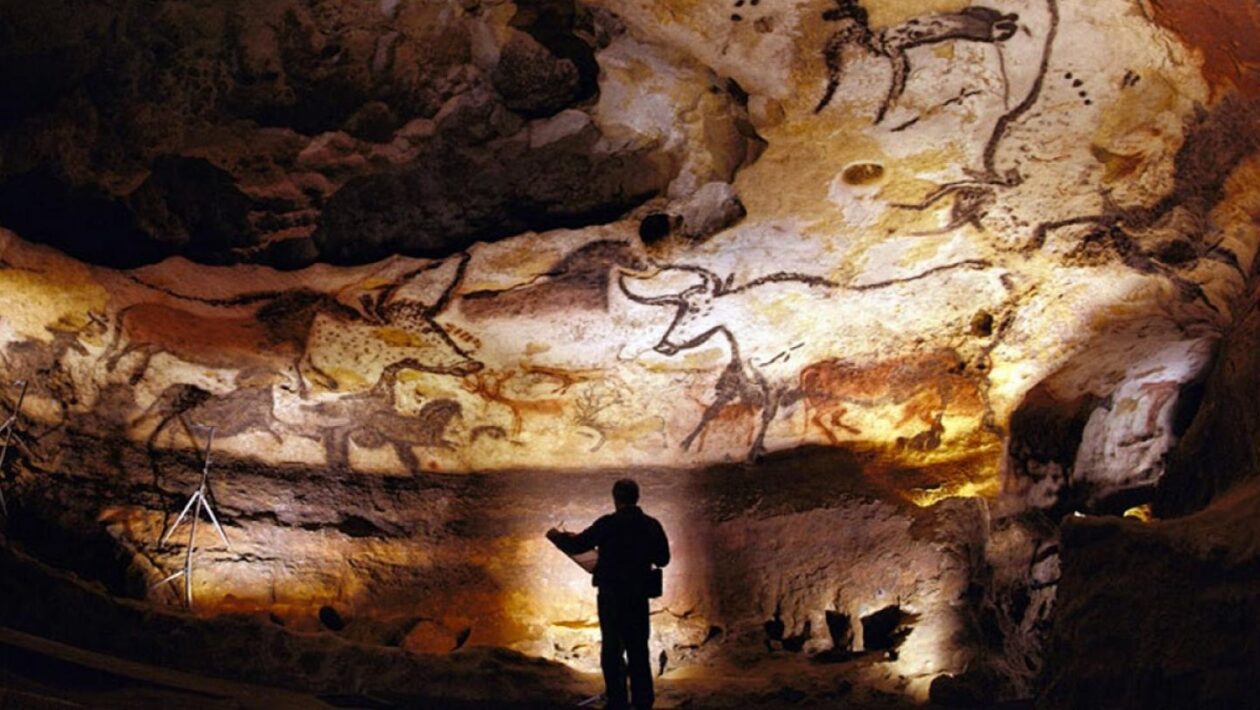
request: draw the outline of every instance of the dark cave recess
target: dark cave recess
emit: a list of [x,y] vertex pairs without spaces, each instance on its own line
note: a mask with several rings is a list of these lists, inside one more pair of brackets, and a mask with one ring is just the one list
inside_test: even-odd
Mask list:
[[[451,16],[425,4],[397,6],[388,13],[374,6],[314,9],[295,2],[260,11],[237,1],[192,9],[180,2],[137,5],[117,12],[60,5],[9,7],[0,14],[0,70],[0,226],[90,263],[129,269],[179,255],[203,264],[257,263],[290,270],[315,263],[360,264],[397,254],[436,258],[519,233],[608,223],[664,189],[678,172],[676,160],[645,146],[608,149],[589,114],[599,95],[597,51],[622,29],[615,17],[568,0],[522,0],[509,18],[493,67],[473,56],[473,31],[487,10],[472,2]],[[531,140],[531,127],[567,111],[574,131],[542,146]],[[384,160],[362,156],[406,144],[405,155]],[[333,157],[315,165],[308,154],[322,150]]]

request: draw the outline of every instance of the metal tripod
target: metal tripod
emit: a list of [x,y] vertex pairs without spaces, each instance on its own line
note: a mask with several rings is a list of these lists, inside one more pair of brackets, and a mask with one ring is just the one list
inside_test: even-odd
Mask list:
[[[0,477],[3,477],[3,465],[7,456],[7,452],[10,446],[18,418],[21,412],[28,384],[25,380],[14,381],[14,385],[20,385],[21,391],[13,413],[4,423],[0,425],[0,430],[5,432],[4,442],[0,449]],[[2,491],[0,491],[0,510],[6,518],[8,515],[7,505]]]
[[183,569],[175,572],[153,585],[153,589],[183,576],[184,580],[184,596],[187,607],[192,608],[193,601],[192,588],[192,561],[195,548],[196,534],[201,511],[205,511],[228,550],[232,549],[227,537],[214,512],[213,507],[207,497],[211,447],[213,443],[215,426],[202,427],[210,431],[205,451],[203,471],[199,485],[172,526],[166,531],[159,543],[159,548],[163,547],[191,510],[192,514],[188,541]]

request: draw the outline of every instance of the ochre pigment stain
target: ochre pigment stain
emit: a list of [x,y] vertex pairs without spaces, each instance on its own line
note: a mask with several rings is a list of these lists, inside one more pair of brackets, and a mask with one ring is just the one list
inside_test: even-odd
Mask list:
[[1260,6],[1249,0],[1219,0],[1211,2],[1202,2],[1198,0],[1154,0],[1149,4],[1151,15],[1155,21],[1178,36],[1186,44],[1202,52],[1204,76],[1216,90],[1232,86],[1250,96],[1260,95],[1260,42],[1255,41],[1260,34]]

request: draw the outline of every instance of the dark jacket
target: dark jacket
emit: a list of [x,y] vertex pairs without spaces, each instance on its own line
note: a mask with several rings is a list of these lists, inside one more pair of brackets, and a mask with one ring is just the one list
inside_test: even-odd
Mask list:
[[670,561],[669,544],[661,524],[654,518],[645,514],[638,506],[629,506],[602,517],[581,533],[560,533],[551,537],[554,544],[569,555],[578,554],[597,548],[600,555],[593,574],[593,586],[629,593],[642,593],[647,576],[652,566],[663,567]]

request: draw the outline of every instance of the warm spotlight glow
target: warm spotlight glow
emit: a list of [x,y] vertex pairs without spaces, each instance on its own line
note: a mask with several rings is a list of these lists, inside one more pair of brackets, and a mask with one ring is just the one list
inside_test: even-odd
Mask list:
[[1149,503],[1129,508],[1124,512],[1123,517],[1128,518],[1135,519],[1148,524],[1153,518],[1152,507]]
[[997,481],[967,481],[956,484],[946,484],[930,489],[913,489],[904,493],[905,497],[919,507],[929,507],[945,499],[957,497],[993,497],[997,491]]

